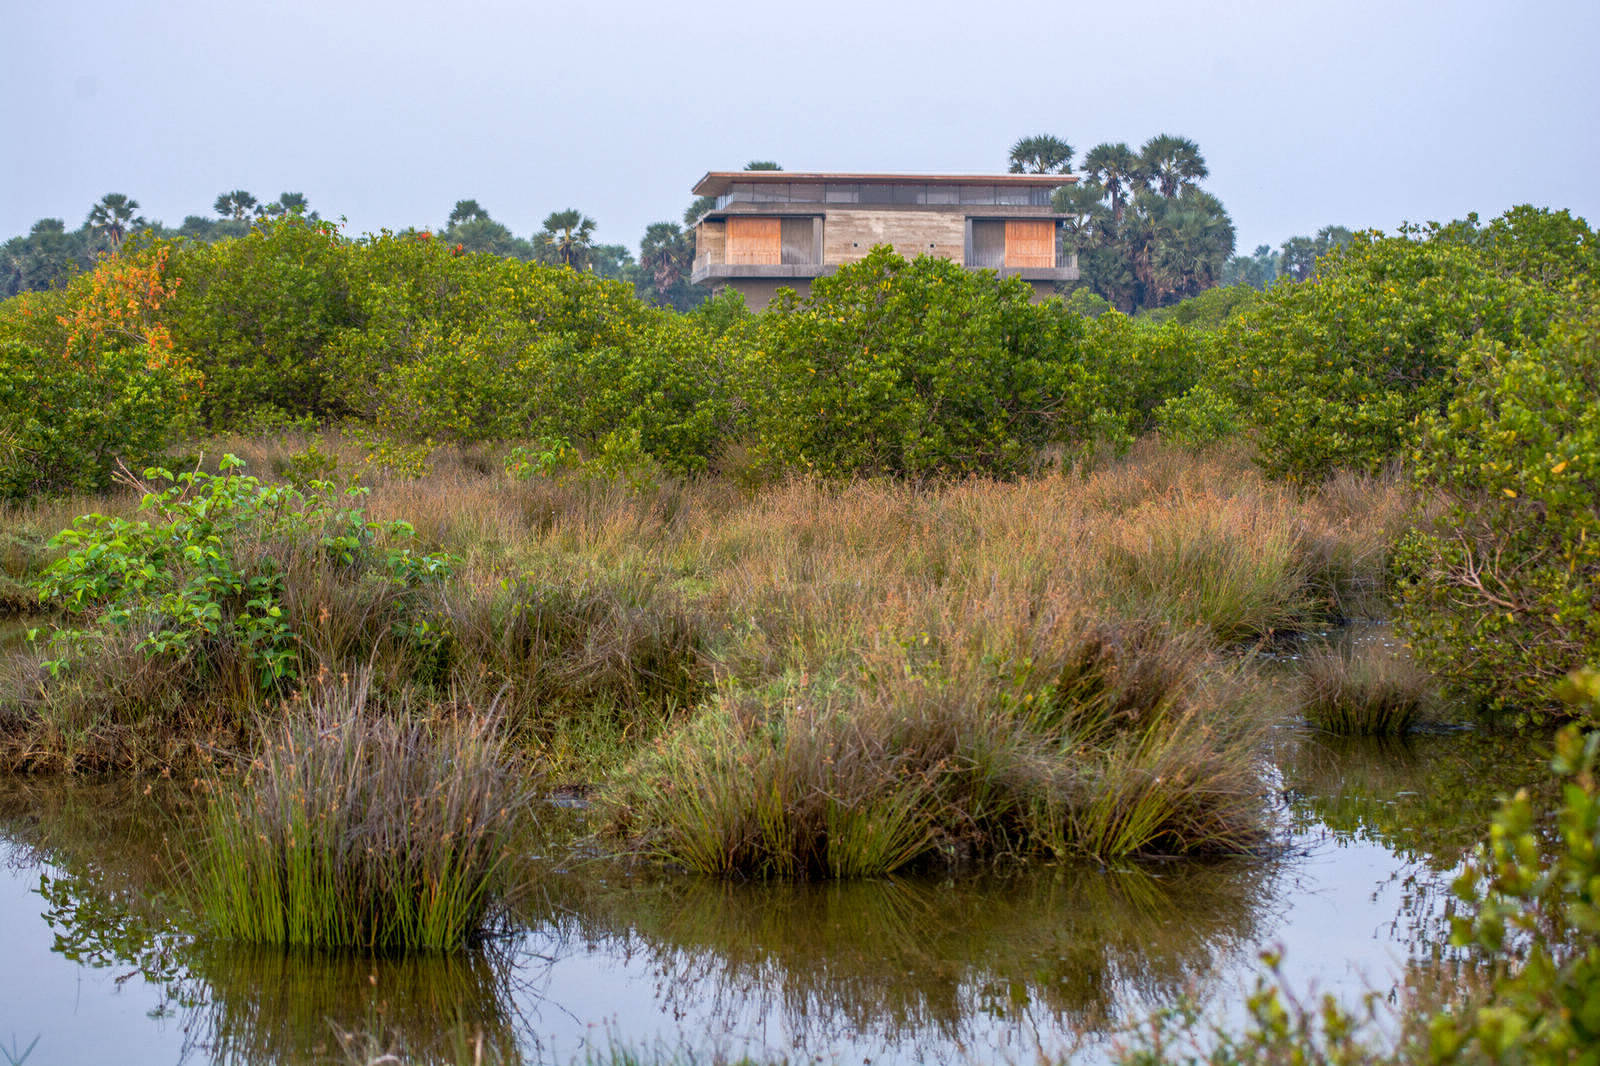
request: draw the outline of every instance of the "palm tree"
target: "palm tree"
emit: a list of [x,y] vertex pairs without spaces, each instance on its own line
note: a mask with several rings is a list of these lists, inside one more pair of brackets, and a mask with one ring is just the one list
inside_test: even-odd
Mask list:
[[1167,134],[1162,134],[1152,138],[1141,148],[1140,163],[1146,182],[1163,196],[1169,199],[1176,197],[1183,188],[1194,186],[1196,182],[1208,176],[1209,171],[1196,143],[1189,139]]
[[1143,184],[1143,173],[1139,159],[1124,142],[1098,144],[1084,157],[1083,171],[1099,185],[1112,210],[1114,220],[1120,223],[1132,189]]
[[575,208],[551,213],[543,222],[543,230],[534,236],[534,243],[543,262],[558,263],[578,270],[587,265],[596,223]]
[[213,208],[216,213],[223,218],[235,221],[244,221],[257,206],[257,199],[251,194],[243,189],[219,194],[214,203]]
[[304,194],[285,192],[276,200],[255,207],[255,217],[260,218],[279,218],[289,215],[302,215],[306,213],[307,202]]
[[456,202],[447,220],[447,228],[468,222],[491,219],[489,213],[474,199],[464,199]]
[[693,243],[677,224],[669,222],[657,222],[648,226],[641,241],[639,262],[650,278],[652,287],[658,299],[666,300],[673,289],[688,276],[692,267]]
[[90,209],[86,223],[109,241],[113,252],[117,251],[129,228],[139,222],[134,215],[140,206],[137,202],[120,193],[109,193]]
[[1042,134],[1020,139],[1011,147],[1009,155],[1009,173],[1069,173],[1074,148],[1066,142],[1050,135]]

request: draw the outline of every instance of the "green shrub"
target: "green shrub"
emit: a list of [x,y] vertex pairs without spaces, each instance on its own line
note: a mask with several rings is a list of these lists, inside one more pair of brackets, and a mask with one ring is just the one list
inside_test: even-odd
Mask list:
[[828,476],[890,474],[917,477],[975,472],[1006,474],[1026,469],[1038,447],[1057,437],[1063,409],[1096,411],[1096,383],[1078,383],[1087,396],[1065,397],[1057,355],[1082,337],[1083,320],[1076,315],[1030,307],[1031,290],[1025,282],[967,270],[952,261],[924,256],[910,262],[880,246],[862,260],[815,281],[808,298],[782,293],[764,315],[752,339],[741,391],[750,407],[755,458],[772,468],[811,471]]
[[[82,516],[51,542],[65,551],[38,582],[41,595],[89,628],[56,630],[49,642],[60,655],[46,664],[58,676],[96,645],[132,638],[147,658],[182,663],[198,683],[236,655],[251,667],[262,691],[283,688],[298,675],[311,647],[302,612],[287,610],[289,600],[321,582],[376,583],[403,638],[428,643],[431,631],[406,594],[448,571],[446,557],[415,552],[406,544],[413,532],[404,522],[369,523],[354,503],[366,490],[352,489],[340,496],[327,482],[313,482],[308,493],[233,473],[243,463],[227,455],[220,475],[147,471],[160,487],[145,496],[136,520],[93,514]],[[325,602],[317,613],[332,614]]]
[[1575,291],[1571,311],[1541,343],[1513,346],[1483,338],[1463,356],[1458,371],[1463,384],[1443,415],[1428,419],[1416,466],[1419,478],[1444,490],[1454,502],[1438,526],[1413,533],[1403,544],[1396,562],[1403,576],[1398,622],[1422,662],[1453,688],[1496,707],[1529,714],[1561,713],[1551,689],[1571,669],[1600,661],[1600,403],[1600,307],[1586,287]]
[[163,308],[177,288],[165,269],[171,249],[163,246],[106,260],[95,272],[77,277],[65,291],[22,295],[0,305],[0,497],[23,497],[42,492],[101,490],[110,485],[118,460],[138,465],[155,457],[192,423],[203,380],[163,325]]
[[1418,416],[1443,410],[1452,394],[1454,368],[1463,346],[1477,335],[1516,345],[1541,336],[1560,301],[1540,284],[1500,270],[1496,259],[1435,230],[1404,230],[1399,237],[1358,234],[1352,244],[1321,259],[1315,276],[1306,282],[1281,281],[1226,324],[1219,339],[1217,380],[1244,410],[1255,427],[1262,466],[1271,473],[1311,482],[1342,466],[1373,472],[1412,447]]
[[349,276],[351,250],[332,224],[291,217],[257,223],[245,237],[184,245],[174,261],[174,273],[182,283],[168,310],[167,320],[178,348],[191,356],[206,378],[202,415],[216,429],[233,429],[248,419],[313,417],[321,422],[345,416],[352,411],[341,394],[341,369],[331,358],[330,346],[341,333],[359,324]]

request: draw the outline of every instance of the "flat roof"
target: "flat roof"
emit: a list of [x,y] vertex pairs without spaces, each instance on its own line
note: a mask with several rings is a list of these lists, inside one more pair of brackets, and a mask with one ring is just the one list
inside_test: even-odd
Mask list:
[[701,196],[719,196],[727,192],[734,182],[770,183],[820,183],[893,184],[909,183],[969,185],[978,184],[1052,188],[1078,182],[1077,176],[1068,174],[988,174],[972,175],[893,173],[853,173],[774,171],[767,170],[751,171],[709,171],[693,186],[692,193]]

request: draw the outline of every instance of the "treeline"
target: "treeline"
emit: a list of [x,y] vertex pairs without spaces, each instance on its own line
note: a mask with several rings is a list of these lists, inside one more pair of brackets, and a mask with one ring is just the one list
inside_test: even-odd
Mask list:
[[[1171,304],[1216,285],[1235,247],[1235,227],[1221,201],[1198,185],[1210,173],[1197,144],[1188,138],[1163,133],[1147,140],[1137,152],[1123,141],[1097,144],[1082,159],[1079,182],[1057,189],[1053,209],[1068,216],[1063,235],[1066,250],[1078,256],[1081,279],[1073,289],[1096,297],[1125,313]],[[1018,140],[1009,153],[1009,169],[1016,173],[1071,173],[1075,149],[1064,140],[1043,134]]]
[[[628,246],[595,241],[596,221],[575,208],[550,213],[532,236],[518,237],[473,198],[457,201],[443,223],[436,227],[405,229],[402,233],[428,234],[463,252],[486,253],[524,261],[568,266],[633,285],[640,300],[687,311],[706,296],[688,282],[693,256],[692,237],[675,223],[652,223],[643,237],[638,262]],[[276,200],[262,201],[241,188],[219,194],[213,205],[214,216],[190,215],[173,228],[143,217],[139,202],[121,193],[109,193],[93,206],[78,229],[69,230],[61,218],[37,220],[27,233],[0,244],[0,297],[61,287],[77,274],[92,270],[101,258],[116,253],[123,241],[133,234],[148,233],[155,238],[208,243],[247,236],[255,223],[288,217],[321,220],[301,192],[283,192]]]

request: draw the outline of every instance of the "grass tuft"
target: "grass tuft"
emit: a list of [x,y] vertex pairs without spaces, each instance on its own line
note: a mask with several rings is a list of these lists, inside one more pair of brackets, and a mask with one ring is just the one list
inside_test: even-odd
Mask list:
[[1368,640],[1344,648],[1328,646],[1315,649],[1304,658],[1301,686],[1304,714],[1311,726],[1336,735],[1378,736],[1403,734],[1412,728],[1432,698],[1432,678],[1412,661],[1404,649]]
[[514,820],[525,805],[525,793],[509,768],[501,743],[485,720],[405,725],[368,711],[368,675],[328,687],[287,721],[266,731],[262,749],[239,782],[218,781],[207,811],[205,840],[194,860],[194,902],[217,936],[247,943],[332,948],[453,950],[484,932]]

